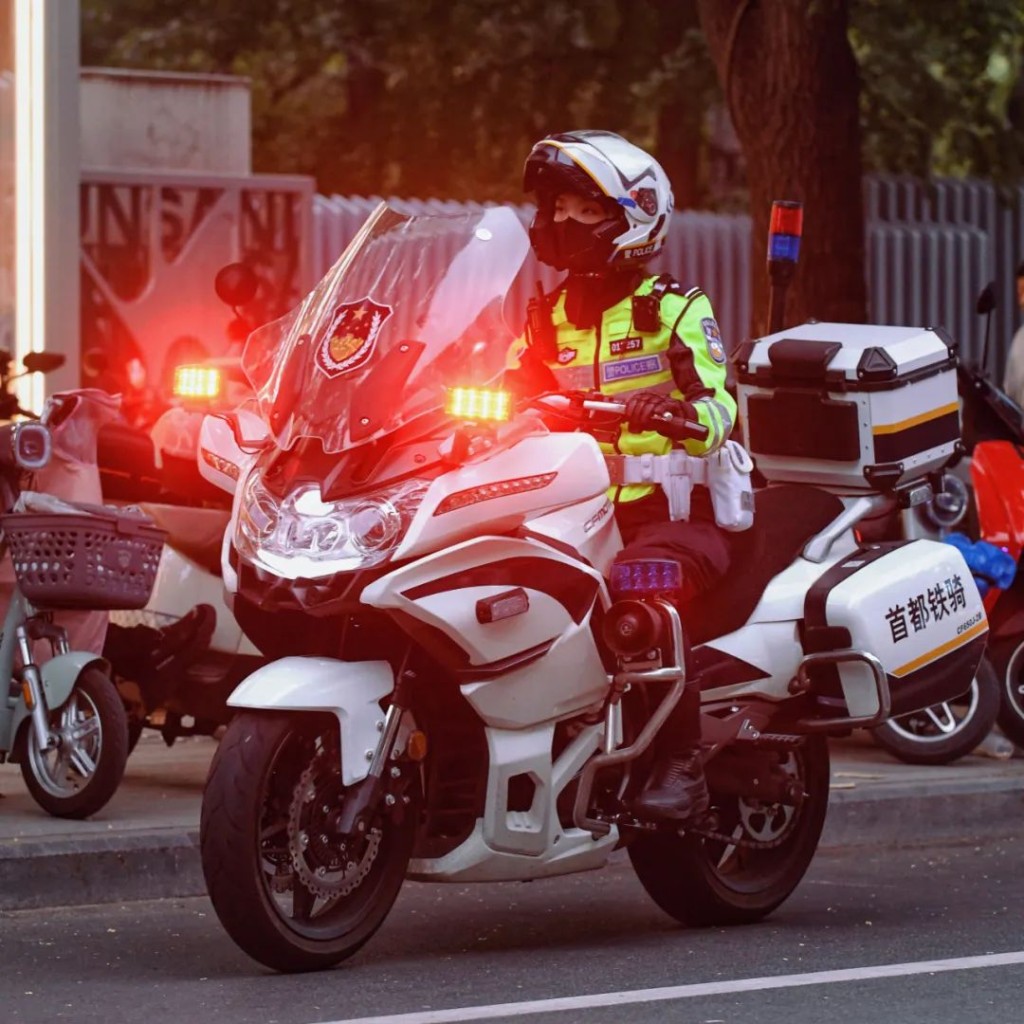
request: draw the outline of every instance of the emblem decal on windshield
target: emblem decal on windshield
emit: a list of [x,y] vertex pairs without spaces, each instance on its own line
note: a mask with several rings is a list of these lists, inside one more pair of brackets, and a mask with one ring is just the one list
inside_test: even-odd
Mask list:
[[316,365],[327,377],[332,378],[352,372],[361,367],[368,361],[373,352],[376,340],[384,323],[393,312],[392,307],[378,303],[368,297],[339,306],[317,349],[316,356]]

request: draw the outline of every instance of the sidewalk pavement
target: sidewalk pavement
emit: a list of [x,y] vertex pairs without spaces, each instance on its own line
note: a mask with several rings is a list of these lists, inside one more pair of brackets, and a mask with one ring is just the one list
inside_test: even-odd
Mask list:
[[[129,760],[123,784],[105,809],[87,822],[64,821],[46,816],[28,795],[17,766],[0,766],[0,911],[55,906],[193,896],[205,893],[198,852],[198,826],[202,789],[216,741],[206,738],[182,739],[168,749],[157,734],[146,731]],[[1024,759],[999,760],[976,753],[948,766],[907,766],[876,747],[863,731],[832,743],[832,791],[821,849],[855,845],[906,846],[937,842],[980,841],[1024,833]]]

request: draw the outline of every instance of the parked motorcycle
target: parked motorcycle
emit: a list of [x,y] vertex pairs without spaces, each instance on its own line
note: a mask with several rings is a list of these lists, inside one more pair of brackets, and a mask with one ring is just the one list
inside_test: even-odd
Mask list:
[[[215,735],[232,717],[226,699],[238,683],[265,661],[243,633],[224,602],[220,566],[221,547],[230,512],[230,497],[201,477],[197,464],[199,424],[207,411],[238,406],[249,393],[237,356],[230,355],[179,365],[168,376],[159,415],[147,429],[122,419],[113,423],[95,421],[87,401],[73,412],[83,431],[90,432],[105,500],[138,504],[168,535],[149,604],[139,611],[114,613],[104,653],[113,665],[118,688],[129,714],[129,745],[133,749],[145,728],[157,730],[169,746],[182,736]],[[234,310],[236,318],[228,333],[236,340],[245,336],[252,326],[243,315],[261,287],[259,279],[245,264],[229,264],[219,272],[214,285],[220,298]]]
[[[828,735],[873,724],[960,691],[979,663],[987,629],[983,604],[958,550],[929,540],[859,546],[852,530],[885,496],[869,492],[846,501],[816,486],[774,485],[759,493],[753,528],[735,534],[735,562],[744,572],[694,607],[677,608],[678,563],[646,560],[614,564],[621,541],[607,492],[612,479],[662,482],[675,515],[683,516],[693,481],[706,480],[724,522],[733,506],[710,463],[684,453],[606,461],[591,433],[616,426],[624,407],[583,394],[547,395],[513,406],[502,393],[478,389],[499,377],[512,338],[501,305],[529,249],[526,233],[513,212],[496,207],[461,217],[405,217],[381,205],[329,274],[293,314],[254,333],[242,355],[261,416],[209,418],[200,436],[201,470],[235,497],[222,568],[236,617],[272,663],[252,674],[230,698],[236,713],[211,763],[201,813],[201,857],[210,899],[227,932],[253,959],[282,972],[326,968],[357,951],[384,922],[405,877],[440,882],[527,880],[600,867],[623,844],[646,891],[669,914],[690,925],[753,922],[775,910],[799,884],[817,848],[829,799]],[[710,812],[680,827],[639,818],[631,806],[650,769],[652,740],[688,686],[700,689]],[[923,632],[898,631],[887,610],[943,581],[955,582],[956,610]],[[677,440],[698,436],[704,428],[675,418],[660,429]]]
[[[10,553],[15,578],[0,637],[0,666],[9,683],[7,697],[0,707],[0,760],[19,764],[27,788],[40,807],[56,817],[85,818],[99,811],[111,799],[123,775],[127,753],[127,722],[106,663],[91,650],[70,650],[67,631],[55,616],[55,611],[136,606],[145,601],[161,546],[160,533],[144,521],[118,515],[102,507],[66,506],[45,494],[22,492],[22,484],[46,468],[51,456],[51,433],[41,422],[23,421],[0,426],[0,521],[2,554]],[[6,415],[31,415],[19,408],[10,388],[12,359],[1,353],[0,391]],[[47,371],[63,360],[48,353],[26,357],[26,372]],[[49,644],[51,657],[43,657],[43,643]]]
[[940,476],[933,500],[903,514],[898,530],[901,536],[947,538],[964,548],[975,547],[980,554],[969,560],[992,623],[988,650],[969,691],[954,700],[886,723],[872,733],[879,744],[908,763],[948,763],[973,751],[997,723],[1010,740],[1024,746],[1024,678],[1019,674],[1024,656],[1024,577],[1014,572],[1024,541],[1024,519],[1020,530],[1013,527],[1024,511],[1024,465],[1019,446],[1024,440],[1024,413],[989,377],[987,362],[990,317],[995,305],[994,285],[990,284],[978,295],[977,312],[986,318],[986,339],[978,366],[959,359],[957,368],[965,459]]
[[74,430],[79,438],[80,465],[70,465],[67,471],[98,470],[104,500],[137,505],[167,536],[148,602],[142,608],[112,612],[103,650],[128,714],[129,750],[133,749],[145,728],[157,729],[169,746],[180,736],[213,735],[231,719],[227,698],[238,683],[265,660],[245,637],[224,604],[219,555],[230,513],[222,491],[213,489],[199,476],[194,447],[191,459],[165,459],[159,467],[151,437],[122,421],[111,422],[92,391],[85,390],[58,395],[61,419],[59,430]]

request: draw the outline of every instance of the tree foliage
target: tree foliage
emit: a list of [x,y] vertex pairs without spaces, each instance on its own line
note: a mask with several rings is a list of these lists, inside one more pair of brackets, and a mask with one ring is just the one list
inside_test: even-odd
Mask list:
[[[522,159],[532,141],[547,131],[587,126],[618,130],[658,153],[676,185],[681,205],[703,205],[708,192],[708,112],[721,98],[693,0],[364,0],[326,4],[319,0],[207,0],[203,5],[185,5],[179,0],[82,0],[83,64],[247,75],[253,86],[254,164],[257,170],[313,174],[323,192],[518,199]],[[1020,0],[906,0],[849,0],[849,37],[860,66],[864,163],[868,170],[985,175],[1008,179],[1024,167],[1024,95],[1020,74],[1024,13]],[[772,5],[752,0],[751,5],[771,17]],[[810,14],[823,0],[804,0]]]
[[[699,38],[692,4],[660,0],[510,0],[374,0],[326,5],[319,0],[214,0],[183,12],[180,0],[83,0],[83,63],[244,74],[253,82],[254,165],[258,170],[314,173],[323,192],[519,199],[522,162],[531,143],[546,132],[588,126],[622,131],[641,144],[666,150],[669,165],[694,159],[676,137],[699,124],[715,79]],[[672,108],[686,112],[677,127],[658,118]]]
[[1021,47],[1024,42],[1024,7],[1019,0],[905,0],[897,5],[889,0],[856,0],[851,4],[850,37],[861,68],[865,166],[870,170],[908,173],[922,178],[932,174],[985,176],[1001,180],[1020,177],[1024,169],[1024,141],[1022,115]]
[[[673,181],[678,207],[714,205],[710,111],[728,106],[743,144],[755,230],[755,267],[760,265],[770,198],[805,198],[819,233],[805,240],[816,273],[793,292],[796,313],[854,320],[864,317],[863,227],[859,185],[861,170],[1019,178],[1024,167],[1024,5],[1015,0],[762,0],[348,0],[212,0],[186,7],[181,0],[82,0],[83,63],[248,75],[253,85],[253,164],[257,171],[311,174],[322,192],[521,201],[521,166],[531,144],[544,133],[588,126],[618,131],[657,154]],[[763,274],[754,274],[756,306],[763,318]]]

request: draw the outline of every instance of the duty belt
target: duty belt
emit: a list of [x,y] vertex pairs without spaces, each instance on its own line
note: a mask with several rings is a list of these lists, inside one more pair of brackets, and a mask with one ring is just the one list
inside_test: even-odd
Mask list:
[[648,484],[661,486],[668,501],[671,520],[689,519],[690,495],[694,484],[708,485],[708,465],[706,459],[690,455],[682,450],[673,450],[663,455],[648,453],[640,455],[605,455],[611,485]]
[[642,484],[663,484],[672,477],[687,477],[691,483],[707,484],[707,459],[690,455],[682,450],[673,450],[660,456],[650,453],[638,455],[606,455],[605,459],[611,483],[615,485]]

